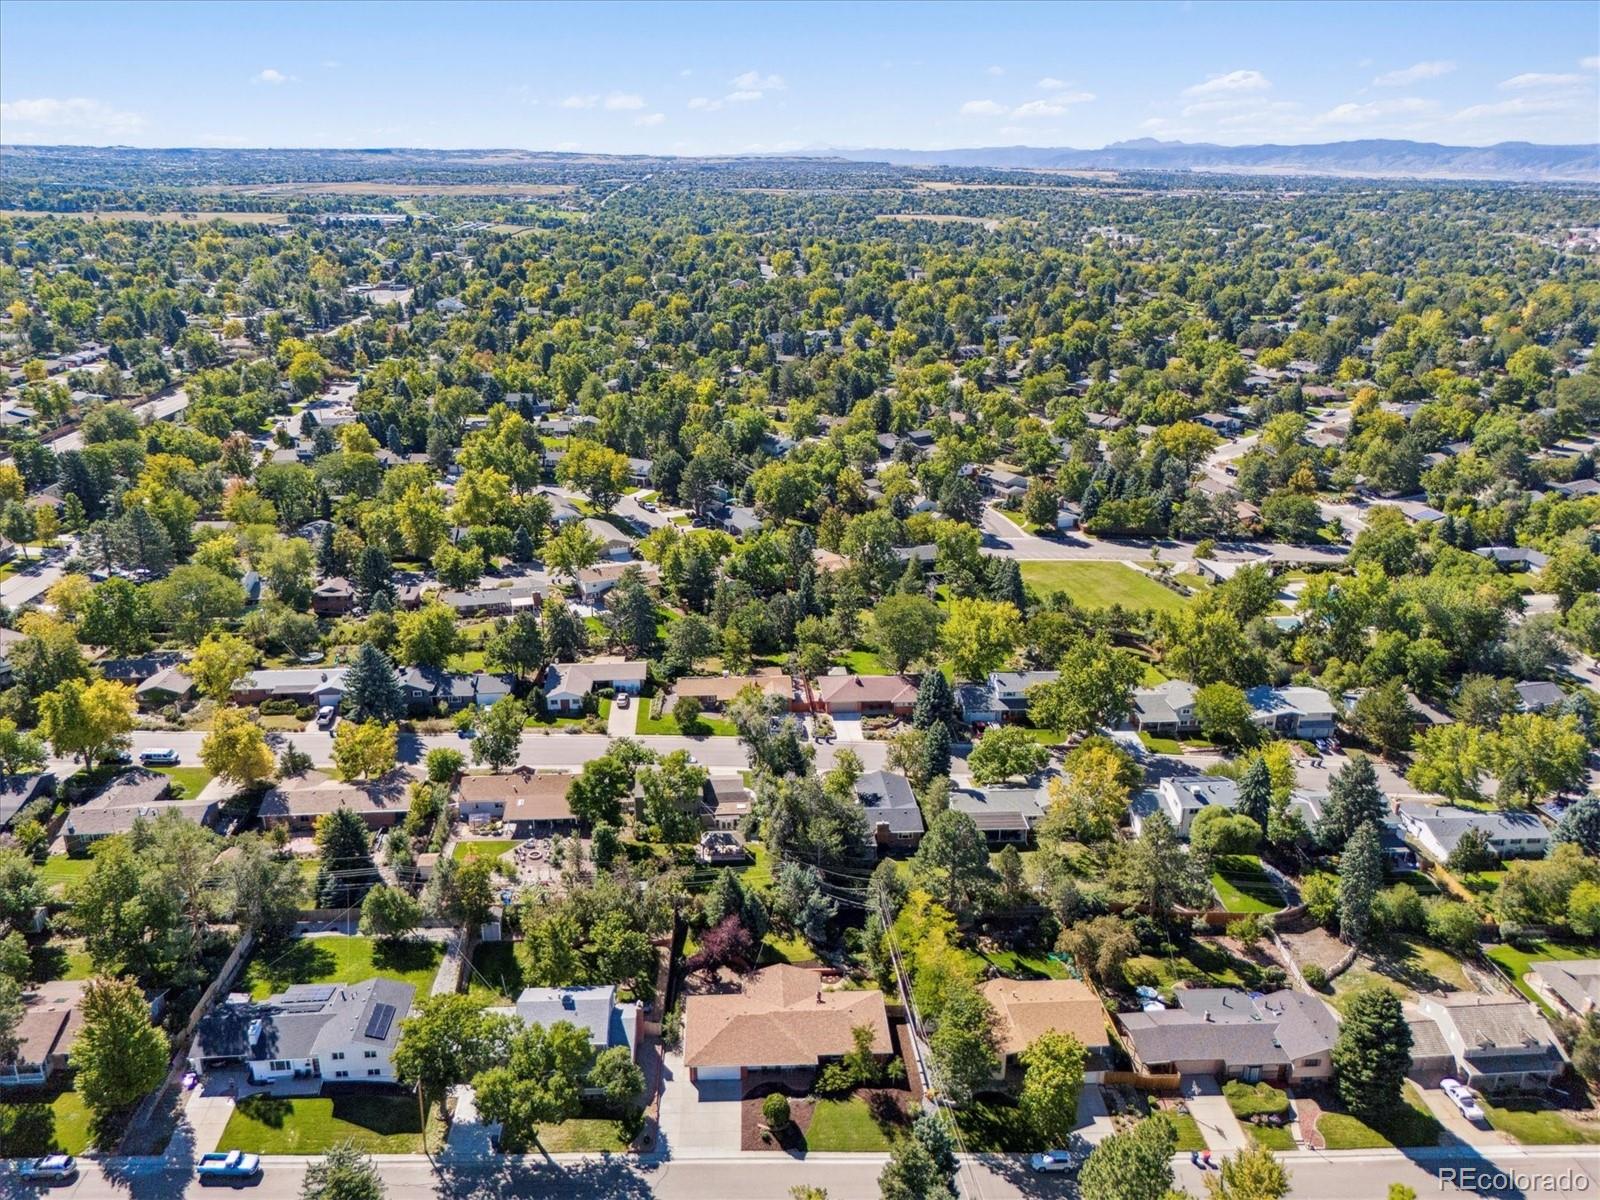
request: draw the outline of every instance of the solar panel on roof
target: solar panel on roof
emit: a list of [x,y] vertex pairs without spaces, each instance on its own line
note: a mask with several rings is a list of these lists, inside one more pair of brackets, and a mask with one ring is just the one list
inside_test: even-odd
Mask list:
[[378,1004],[374,1008],[366,1029],[365,1036],[380,1041],[385,1039],[391,1027],[395,1014],[395,1006],[388,1004]]

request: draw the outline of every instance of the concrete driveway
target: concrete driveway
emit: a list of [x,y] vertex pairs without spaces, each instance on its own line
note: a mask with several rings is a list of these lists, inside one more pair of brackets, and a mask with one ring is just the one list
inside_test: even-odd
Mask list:
[[607,732],[609,737],[633,737],[636,732],[639,715],[638,709],[641,702],[648,705],[649,701],[634,697],[630,697],[627,707],[621,707],[614,698],[609,709]]
[[741,1135],[741,1084],[737,1082],[693,1083],[680,1053],[674,1052],[665,1055],[659,1115],[659,1131],[667,1157],[701,1157],[739,1154]]
[[1250,1140],[1222,1094],[1216,1080],[1209,1076],[1187,1075],[1182,1078],[1181,1093],[1209,1148],[1218,1156],[1249,1148]]
[[833,716],[833,721],[836,743],[860,743],[868,740],[864,728],[862,718],[855,717]]
[[1499,1147],[1512,1144],[1511,1140],[1485,1123],[1475,1123],[1466,1119],[1447,1095],[1438,1087],[1423,1087],[1419,1085],[1417,1089],[1427,1107],[1444,1128],[1447,1137],[1454,1142],[1475,1147]]

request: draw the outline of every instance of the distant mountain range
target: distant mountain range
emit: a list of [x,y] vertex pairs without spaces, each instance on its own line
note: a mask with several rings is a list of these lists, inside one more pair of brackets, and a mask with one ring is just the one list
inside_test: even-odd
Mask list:
[[1484,147],[1452,146],[1403,140],[1374,139],[1303,145],[1256,145],[1232,146],[1145,139],[1114,143],[1097,150],[1016,146],[923,151],[885,148],[829,149],[830,155],[854,161],[876,161],[904,165],[937,165],[1008,169],[1058,169],[1186,170],[1262,174],[1307,174],[1358,177],[1554,182],[1600,182],[1600,144],[1558,145],[1506,142]]

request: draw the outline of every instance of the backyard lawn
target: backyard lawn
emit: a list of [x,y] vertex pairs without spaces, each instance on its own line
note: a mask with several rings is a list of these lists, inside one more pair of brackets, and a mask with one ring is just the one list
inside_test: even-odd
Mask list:
[[[417,1154],[425,1150],[415,1097],[400,1095],[352,1095],[333,1098],[284,1098],[257,1096],[240,1099],[222,1135],[217,1149],[276,1155],[317,1155],[347,1141],[370,1153]],[[435,1117],[430,1142],[438,1145],[440,1129]]]
[[796,963],[815,962],[817,955],[802,937],[784,938],[775,933],[769,932],[762,943],[758,957],[759,965],[768,965],[778,963]]
[[442,955],[442,946],[436,942],[417,940],[390,945],[367,937],[332,935],[297,939],[284,949],[275,948],[249,960],[242,977],[253,998],[262,999],[296,983],[332,983],[355,984],[374,977],[393,978],[413,985],[421,995],[427,995]]
[[1162,586],[1143,573],[1116,561],[1023,561],[1020,566],[1024,583],[1044,596],[1057,591],[1063,592],[1077,605],[1084,608],[1107,608],[1117,604],[1135,610],[1176,611],[1188,603],[1183,596]]
[[1330,1002],[1341,1011],[1355,993],[1366,987],[1384,987],[1408,1001],[1421,992],[1473,991],[1460,960],[1448,951],[1418,940],[1374,947],[1370,953],[1361,955],[1352,966],[1334,980]]
[[61,980],[84,980],[92,978],[95,973],[92,961],[81,940],[52,937],[31,947],[32,977],[41,982]]
[[63,854],[53,854],[41,865],[38,872],[40,880],[47,888],[73,883],[87,875],[93,864],[92,856],[73,857]]
[[806,1147],[809,1152],[828,1152],[887,1153],[891,1148],[892,1133],[875,1120],[866,1101],[854,1096],[844,1100],[823,1099],[815,1102],[809,1127],[806,1132]]
[[1581,1124],[1560,1111],[1538,1102],[1509,1099],[1502,1105],[1495,1105],[1486,1100],[1479,1100],[1484,1113],[1492,1127],[1526,1145],[1557,1145],[1600,1144],[1600,1124],[1591,1123]]
[[453,849],[452,856],[456,861],[464,861],[469,858],[479,856],[496,858],[515,847],[519,843],[509,839],[473,839],[469,840],[458,840]]
[[1389,1122],[1376,1126],[1370,1125],[1349,1114],[1325,1112],[1318,1119],[1317,1130],[1324,1137],[1328,1150],[1411,1148],[1437,1145],[1442,1128],[1412,1084],[1406,1083],[1404,1090],[1405,1104],[1401,1112]]
[[1184,981],[1204,986],[1254,988],[1260,981],[1261,969],[1254,964],[1236,957],[1211,944],[1195,941],[1182,951],[1160,956],[1146,954],[1129,957],[1124,969],[1130,979],[1139,978],[1146,972],[1153,978],[1155,986],[1169,991],[1177,982]]
[[43,1155],[49,1153],[81,1154],[92,1146],[91,1116],[77,1091],[51,1089],[6,1096],[0,1103],[0,1153],[10,1157]]
[[468,993],[489,1003],[512,1003],[523,989],[527,964],[519,952],[522,943],[509,941],[479,942],[473,949]]
[[1222,855],[1217,857],[1211,879],[1212,885],[1224,909],[1233,912],[1261,914],[1276,911],[1284,906],[1282,896],[1262,869],[1259,858],[1254,855]]

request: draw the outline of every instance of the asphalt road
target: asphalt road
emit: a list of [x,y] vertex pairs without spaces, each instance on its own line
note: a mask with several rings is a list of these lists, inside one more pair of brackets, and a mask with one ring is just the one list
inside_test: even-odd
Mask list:
[[[557,731],[549,733],[531,732],[524,735],[519,765],[549,768],[578,768],[607,752],[612,740],[607,734],[576,734]],[[715,771],[743,771],[751,764],[740,740],[731,737],[646,736],[638,740],[659,754],[687,749],[699,764]],[[203,732],[165,732],[135,731],[131,736],[133,753],[157,747],[176,749],[184,765],[198,764]],[[417,736],[401,735],[398,755],[402,763],[420,763],[429,749],[450,746],[470,755],[470,741],[453,734]],[[311,757],[313,763],[320,766],[332,763],[332,734],[315,731],[270,736],[277,753],[289,742]],[[847,745],[860,756],[867,771],[883,767],[889,746],[881,742],[816,744],[818,769],[831,768],[837,748]],[[59,760],[52,763],[52,770],[71,772],[72,764]]]
[[[132,415],[142,423],[147,419],[164,419],[174,416],[188,407],[189,401],[185,390],[180,387],[169,395],[160,397],[131,409]],[[81,431],[75,430],[70,433],[46,444],[56,454],[71,450],[80,450],[84,447]]]
[[[1164,562],[1191,562],[1195,545],[1166,539],[1100,539],[1079,531],[1048,538],[1031,536],[990,505],[985,505],[981,519],[982,553],[1025,561],[1094,560],[1126,561],[1148,559],[1158,549]],[[1265,556],[1277,562],[1337,564],[1344,559],[1344,548],[1303,546],[1261,541],[1217,542],[1213,557],[1218,561],[1246,560]]]
[[[657,1163],[609,1159],[552,1161],[544,1164],[476,1159],[460,1163],[434,1162],[420,1156],[378,1158],[390,1200],[509,1200],[526,1197],[556,1200],[784,1200],[797,1182],[825,1188],[831,1200],[877,1200],[882,1155],[815,1155],[799,1160],[775,1153]],[[1291,1152],[1278,1156],[1291,1172],[1293,1200],[1381,1200],[1391,1183],[1405,1183],[1421,1197],[1492,1197],[1498,1200],[1553,1200],[1600,1194],[1600,1156],[1580,1148],[1503,1148],[1484,1155],[1460,1147],[1426,1151]],[[122,1160],[108,1164],[86,1162],[76,1182],[49,1189],[31,1188],[0,1174],[0,1196],[48,1196],[62,1200],[164,1200],[230,1194],[266,1200],[297,1200],[307,1159],[271,1158],[260,1181],[235,1190],[201,1186],[187,1169],[161,1160]],[[970,1162],[960,1176],[963,1195],[984,1200],[1047,1200],[1074,1195],[1070,1179],[1032,1174],[1019,1157],[996,1156]],[[1205,1195],[1204,1173],[1180,1155],[1175,1161],[1178,1184],[1195,1196]]]

